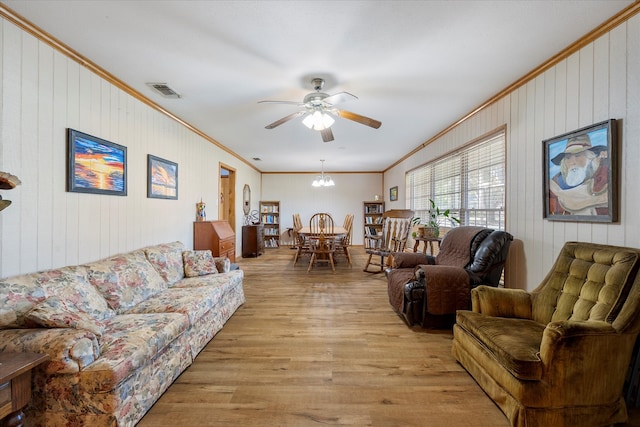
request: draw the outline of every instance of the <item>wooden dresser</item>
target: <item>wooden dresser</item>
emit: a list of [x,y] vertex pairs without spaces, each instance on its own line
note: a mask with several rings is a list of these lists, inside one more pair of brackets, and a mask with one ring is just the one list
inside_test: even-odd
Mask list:
[[257,225],[246,225],[242,227],[242,257],[257,257],[264,253],[263,224],[259,224]]
[[202,250],[211,249],[213,256],[227,256],[233,262],[235,262],[236,245],[235,244],[235,233],[227,221],[196,221],[194,224],[194,250]]

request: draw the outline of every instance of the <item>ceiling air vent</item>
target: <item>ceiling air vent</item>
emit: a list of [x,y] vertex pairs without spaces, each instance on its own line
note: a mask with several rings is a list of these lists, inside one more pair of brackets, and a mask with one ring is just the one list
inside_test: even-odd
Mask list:
[[168,98],[177,99],[181,98],[181,95],[170,87],[169,87],[167,83],[147,83],[147,85],[156,91],[164,97]]

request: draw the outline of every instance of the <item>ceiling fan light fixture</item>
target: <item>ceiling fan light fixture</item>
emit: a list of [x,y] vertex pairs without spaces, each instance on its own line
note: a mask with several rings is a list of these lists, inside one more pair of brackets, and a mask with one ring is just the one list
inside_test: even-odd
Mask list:
[[330,115],[319,110],[317,110],[312,113],[307,115],[302,122],[306,126],[310,129],[321,131],[328,128],[332,126],[335,121]]

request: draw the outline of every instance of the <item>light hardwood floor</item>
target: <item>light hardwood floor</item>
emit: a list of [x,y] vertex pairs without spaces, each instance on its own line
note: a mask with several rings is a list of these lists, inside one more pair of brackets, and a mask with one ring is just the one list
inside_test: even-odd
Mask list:
[[[237,260],[245,272],[244,287],[247,301],[138,424],[139,427],[184,426],[356,426],[509,427],[509,421],[450,354],[451,331],[426,331],[419,328],[408,328],[392,310],[387,298],[385,277],[362,272],[365,262],[363,247],[352,247],[353,267],[349,268],[342,257],[334,275],[325,264],[307,273],[308,257],[304,257],[293,267],[294,250],[285,247],[278,249],[268,249],[262,257]],[[640,426],[640,411],[634,411],[628,426]]]

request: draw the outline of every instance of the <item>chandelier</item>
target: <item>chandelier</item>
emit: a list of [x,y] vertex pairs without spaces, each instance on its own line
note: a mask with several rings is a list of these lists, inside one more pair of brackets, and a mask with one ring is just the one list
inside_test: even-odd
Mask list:
[[322,164],[321,171],[321,175],[317,177],[316,178],[313,182],[312,185],[314,187],[327,187],[334,186],[335,184],[331,177],[329,175],[325,176],[324,174],[324,170],[323,166],[325,161],[321,159]]

